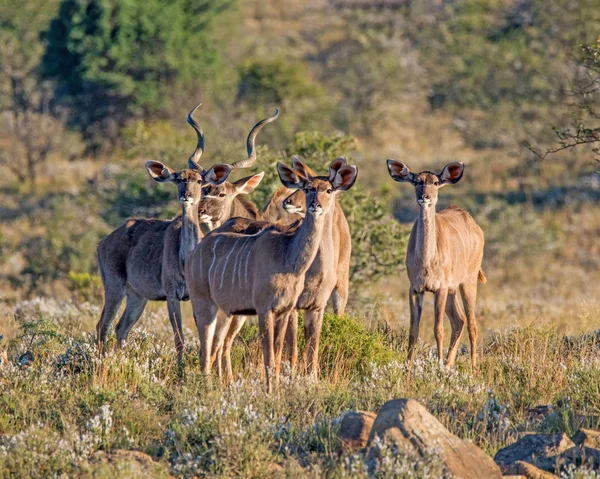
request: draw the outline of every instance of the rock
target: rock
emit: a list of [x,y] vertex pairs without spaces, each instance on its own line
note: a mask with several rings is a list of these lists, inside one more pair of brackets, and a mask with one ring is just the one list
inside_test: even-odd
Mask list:
[[30,351],[26,351],[18,357],[18,364],[22,367],[26,368],[32,365],[34,361],[34,356],[32,352]]
[[582,450],[581,459],[581,463],[585,464],[591,467],[600,468],[600,449],[592,447],[583,446],[581,449]]
[[568,461],[569,454],[579,455],[580,454],[575,445],[564,433],[547,435],[530,433],[526,435],[514,443],[498,451],[494,459],[505,474],[515,474],[514,464],[518,461],[522,461],[533,465],[545,471],[554,472],[557,461],[564,463]]
[[81,464],[82,472],[92,477],[114,477],[114,471],[119,471],[120,477],[136,478],[145,479],[151,477],[169,477],[167,464],[154,461],[152,457],[139,451],[127,450],[115,450],[110,452],[100,451],[95,452],[90,461],[86,464]]
[[600,448],[600,431],[585,429],[581,428],[576,432],[572,438],[572,440],[576,445],[581,447],[585,446],[593,448]]
[[383,405],[376,418],[369,437],[369,445],[377,436],[386,441],[392,441],[405,448],[414,450],[422,456],[431,451],[441,460],[449,474],[464,479],[472,479],[484,478],[488,479],[501,478],[501,471],[489,456],[476,446],[459,438],[451,433],[417,401],[409,399],[398,399],[390,401]]
[[527,412],[528,419],[533,420],[541,420],[545,419],[549,415],[554,413],[554,405],[539,405],[529,409]]
[[376,418],[376,414],[371,412],[357,411],[350,411],[343,416],[341,423],[340,432],[338,438],[345,452],[353,452],[366,447],[373,424]]
[[531,464],[521,461],[517,461],[514,465],[515,466],[513,474],[518,474],[523,477],[527,479],[558,479],[558,476],[548,472],[540,469],[536,467]]

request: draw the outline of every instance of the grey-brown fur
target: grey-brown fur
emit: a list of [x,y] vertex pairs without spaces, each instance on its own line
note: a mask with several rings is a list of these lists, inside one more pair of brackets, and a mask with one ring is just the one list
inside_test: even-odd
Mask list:
[[[408,359],[412,362],[419,329],[423,293],[432,291],[435,295],[435,333],[439,362],[443,362],[443,319],[445,311],[451,321],[452,333],[447,358],[447,366],[453,366],[465,322],[467,323],[470,338],[472,368],[477,371],[477,329],[475,313],[478,280],[482,282],[486,281],[481,269],[484,247],[484,234],[472,217],[464,210],[452,206],[436,214],[435,208],[438,196],[438,188],[458,182],[462,176],[465,166],[461,163],[449,163],[439,175],[428,171],[417,174],[412,173],[404,163],[388,159],[387,166],[393,180],[413,183],[420,208],[419,215],[412,228],[407,251],[406,267],[410,282],[409,297],[411,316]],[[460,290],[466,314],[457,298]]]
[[356,168],[336,160],[331,165],[329,178],[314,178],[300,177],[291,169],[280,163],[278,169],[281,180],[288,188],[302,188],[307,196],[307,216],[301,224],[282,231],[275,227],[268,227],[253,235],[244,235],[216,229],[192,252],[186,265],[185,273],[200,338],[200,356],[202,372],[209,375],[214,335],[219,323],[223,321],[217,314],[220,308],[229,322],[234,315],[258,314],[261,334],[268,389],[272,389],[271,374],[279,371],[285,333],[290,312],[295,308],[303,288],[305,275],[315,258],[331,211],[335,202],[335,193],[351,187],[356,177]]

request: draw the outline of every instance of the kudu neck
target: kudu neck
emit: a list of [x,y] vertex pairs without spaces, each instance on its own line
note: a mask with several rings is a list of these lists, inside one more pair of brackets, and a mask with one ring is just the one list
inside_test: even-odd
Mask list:
[[286,255],[290,271],[300,274],[305,273],[311,265],[314,260],[320,245],[327,215],[325,214],[318,216],[308,213],[300,226],[292,237]]
[[434,204],[427,207],[420,207],[420,211],[418,221],[418,238],[417,245],[419,256],[423,264],[426,265],[430,264],[435,260],[437,246],[436,229],[436,212]]
[[180,234],[180,242],[179,255],[181,263],[184,264],[187,256],[196,246],[200,240],[201,235],[198,217],[199,202],[196,202],[191,205],[183,205],[182,210],[182,226]]

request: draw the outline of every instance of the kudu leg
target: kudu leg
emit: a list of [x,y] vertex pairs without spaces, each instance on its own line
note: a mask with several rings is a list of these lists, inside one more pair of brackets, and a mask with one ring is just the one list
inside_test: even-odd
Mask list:
[[415,349],[419,334],[419,329],[422,310],[423,299],[423,295],[415,291],[411,288],[409,288],[410,323],[408,354],[408,361],[412,363],[414,359]]
[[441,366],[443,364],[443,326],[444,316],[446,308],[446,304],[448,293],[448,289],[440,289],[435,293],[434,314],[435,316],[434,321],[434,333],[437,346],[438,360]]
[[295,308],[293,308],[290,315],[286,332],[286,349],[292,371],[294,371],[297,365],[298,355],[298,310]]
[[226,317],[224,313],[220,310],[219,310],[216,323],[211,356],[211,363],[210,368],[212,369],[214,363],[216,362],[217,366],[217,375],[220,380],[223,377],[222,364],[224,342],[232,320],[232,316]]
[[105,303],[99,320],[96,327],[98,347],[100,352],[104,354],[108,331],[113,320],[125,296],[125,288],[120,286],[108,287],[105,284]]
[[284,344],[286,337],[286,331],[287,333],[289,319],[292,312],[292,310],[283,314],[277,318],[275,325],[274,339],[275,351],[275,361],[276,365],[275,372],[276,376],[278,377],[280,373]]
[[460,304],[457,292],[449,292],[446,305],[446,312],[450,320],[452,328],[451,338],[447,358],[447,367],[453,367],[454,365],[459,343],[466,321],[465,315]]
[[195,319],[200,341],[200,362],[201,372],[206,375],[210,375],[211,358],[213,347],[213,340],[217,319],[218,308],[214,303],[207,301],[196,301],[192,300],[192,305]]
[[304,329],[306,341],[307,355],[307,365],[310,376],[311,375],[316,379],[319,373],[319,366],[318,359],[320,338],[322,326],[324,310],[322,308],[317,310],[306,310],[304,316]]
[[144,310],[148,300],[129,288],[128,287],[126,298],[126,308],[116,327],[116,331],[117,343],[119,347],[122,347],[122,343],[126,340],[131,329],[140,318]]
[[224,342],[222,359],[223,357],[223,368],[225,372],[225,379],[227,385],[233,380],[233,375],[231,359],[231,351],[233,343],[239,332],[243,326],[247,318],[246,316],[233,316]]
[[167,299],[169,318],[172,326],[177,357],[178,362],[182,363],[183,357],[184,341],[180,305],[180,301],[176,298],[172,297]]
[[269,394],[273,392],[273,381],[275,374],[274,328],[275,324],[275,315],[272,311],[268,311],[267,313],[259,315],[259,328],[263,352],[263,357],[265,369],[267,391]]
[[477,356],[477,349],[478,329],[476,321],[475,310],[477,295],[477,282],[461,284],[460,288],[467,319],[467,326],[469,335],[471,350],[471,358],[472,368],[474,373],[478,373]]

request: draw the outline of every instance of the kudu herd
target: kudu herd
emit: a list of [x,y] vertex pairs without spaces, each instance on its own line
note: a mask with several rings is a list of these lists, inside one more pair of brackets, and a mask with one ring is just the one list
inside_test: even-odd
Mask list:
[[[339,193],[352,188],[359,171],[341,156],[332,161],[326,174],[320,175],[295,156],[290,166],[278,162],[277,171],[282,184],[262,210],[245,197],[256,189],[265,174],[260,173],[231,182],[227,180],[231,172],[254,166],[257,157],[255,141],[260,129],[277,119],[279,112],[258,122],[249,133],[247,140],[247,158],[230,164],[217,164],[206,170],[199,164],[204,148],[204,134],[193,116],[199,105],[188,114],[187,120],[197,134],[197,146],[188,160],[188,169],[177,171],[158,161],[148,161],[145,168],[155,181],[176,183],[183,214],[170,221],[140,218],[130,219],[102,240],[98,247],[98,259],[105,292],[105,304],[96,329],[100,351],[104,351],[109,327],[126,296],[126,307],[116,327],[117,343],[120,347],[150,299],[166,301],[173,331],[178,360],[182,361],[184,345],[180,301],[190,299],[200,340],[200,363],[202,372],[208,376],[215,362],[219,377],[224,375],[227,382],[232,380],[231,348],[248,315],[258,315],[267,387],[270,392],[280,370],[285,345],[293,371],[298,363],[298,311],[304,310],[304,333],[306,341],[306,365],[310,374],[317,378],[320,335],[326,306],[330,302],[336,314],[344,314],[348,299],[351,246],[350,228],[337,198]],[[438,189],[461,180],[464,169],[463,163],[449,163],[439,175],[428,171],[415,174],[403,163],[389,159],[386,164],[393,180],[414,184],[420,213],[413,226],[408,245],[406,267],[409,279],[410,326],[408,360],[413,362],[421,315],[423,292],[435,294],[435,334],[439,362],[443,363],[443,320],[445,312],[450,319],[452,330],[446,365],[453,366],[465,322],[470,336],[472,369],[477,370],[477,331],[475,308],[478,281],[486,281],[481,269],[484,241],[482,230],[467,212],[453,206],[436,213]],[[459,290],[463,300],[464,311],[458,299]]]

